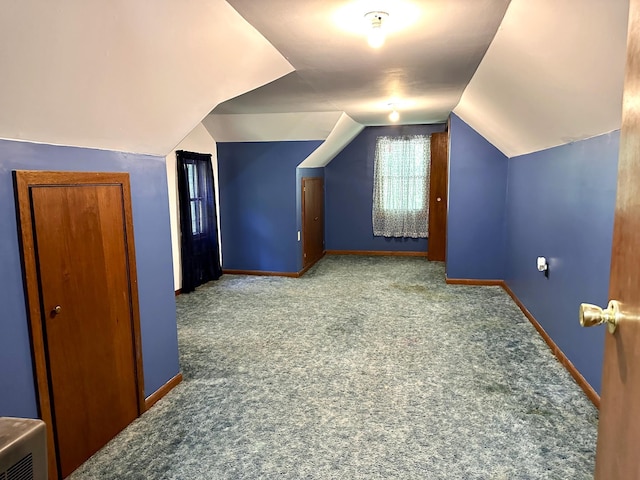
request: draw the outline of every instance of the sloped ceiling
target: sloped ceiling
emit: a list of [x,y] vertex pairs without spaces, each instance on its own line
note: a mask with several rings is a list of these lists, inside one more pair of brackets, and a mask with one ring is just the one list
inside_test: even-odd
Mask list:
[[293,70],[289,62],[224,0],[201,0],[153,2],[145,0],[112,0],[103,2],[68,0],[45,2],[37,0],[3,1],[0,17],[0,63],[3,67],[0,88],[0,138],[13,139],[165,155],[187,135],[217,104],[285,75]]
[[325,140],[335,126],[341,116],[341,112],[330,111],[328,112],[303,112],[281,113],[235,114],[208,115],[202,122],[214,139],[219,142],[251,142],[274,141],[319,140]]
[[454,112],[508,156],[511,157],[590,137],[620,128],[627,30],[628,0],[513,0],[493,41]]
[[324,167],[344,149],[364,128],[364,126],[353,120],[345,113],[343,113],[336,124],[334,128],[323,143],[313,152],[298,166],[307,168],[318,167]]
[[212,113],[217,114],[253,114],[276,113],[305,112],[315,112],[338,111],[338,106],[332,102],[330,97],[317,92],[301,77],[298,72],[294,71],[272,82],[239,96],[219,104]]
[[[101,2],[19,0],[3,2],[0,18],[0,60],[3,66],[0,87],[0,138],[166,155],[210,112],[228,114],[328,114],[319,130],[328,135],[329,116],[335,120],[343,111],[360,124],[388,124],[389,101],[398,100],[402,123],[441,122],[452,110],[510,157],[619,129],[628,9],[628,0],[435,0],[263,0],[202,0],[150,2],[143,0],[116,0]],[[405,27],[391,32],[383,49],[373,50],[366,45],[362,32],[345,20],[379,7],[392,13],[405,7],[413,13]]]

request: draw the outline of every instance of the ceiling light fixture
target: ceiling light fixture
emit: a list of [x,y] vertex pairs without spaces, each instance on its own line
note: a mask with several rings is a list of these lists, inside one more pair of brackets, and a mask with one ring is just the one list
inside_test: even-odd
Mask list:
[[398,121],[400,116],[399,115],[398,111],[396,109],[395,105],[391,105],[392,109],[392,111],[389,115],[389,120],[395,123],[396,122]]
[[389,16],[388,12],[377,11],[373,11],[365,14],[365,19],[371,24],[368,36],[368,43],[373,48],[379,48],[385,43],[385,33],[383,24]]

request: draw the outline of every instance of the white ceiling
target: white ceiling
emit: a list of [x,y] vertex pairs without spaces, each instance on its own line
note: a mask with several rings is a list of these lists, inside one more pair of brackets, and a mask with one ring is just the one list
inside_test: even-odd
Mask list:
[[270,83],[220,104],[214,110],[214,114],[245,114],[268,113],[316,112],[338,111],[339,109],[328,97],[317,92],[304,80],[300,76],[298,72],[294,71]]
[[158,2],[143,0],[80,1],[76,0],[14,0],[2,2],[0,18],[0,63],[3,67],[0,85],[0,138],[166,155],[219,103],[271,81],[292,71],[293,67],[224,0],[169,0]]
[[628,0],[513,0],[494,40],[454,112],[474,128],[509,157],[523,154],[594,136],[620,128],[627,34]]
[[[213,113],[268,113],[290,111],[344,111],[355,121],[365,125],[388,125],[389,102],[397,102],[403,123],[428,123],[444,121],[458,102],[464,89],[473,75],[500,24],[509,0],[360,0],[347,2],[343,0],[267,0],[227,0],[231,5],[287,58],[297,72],[248,94],[227,102],[216,109]],[[367,45],[365,12],[381,10],[389,13],[389,32],[385,45],[376,51]]]
[[[388,124],[389,102],[397,101],[402,123],[431,123],[445,120],[452,110],[506,154],[512,156],[619,129],[629,0],[511,0],[449,0],[202,0],[149,2],[145,0],[117,0],[98,2],[20,0],[3,2],[0,18],[0,61],[3,66],[0,94],[0,138],[166,155],[210,112],[236,116],[235,125],[247,114],[279,115],[289,125],[268,127],[286,133],[270,135],[323,136],[340,126],[333,138],[346,140],[361,125]],[[387,43],[375,51],[366,44],[363,13],[380,8],[391,13]],[[303,118],[306,124],[298,126],[292,118]]]
[[[628,10],[628,0],[514,0],[510,1],[460,0],[387,1],[385,6],[373,0],[291,2],[286,0],[255,2],[251,0],[227,0],[286,56],[296,71],[269,84],[220,105],[212,114],[229,113],[342,110],[362,125],[388,124],[389,103],[395,98],[400,102],[401,123],[430,123],[445,120],[452,110],[509,157],[531,152],[609,132],[620,127]],[[367,46],[363,31],[349,30],[367,10],[380,9],[389,11],[414,6],[411,17],[414,22],[389,35],[386,44],[378,51]]]
[[254,142],[271,141],[278,141],[323,140],[327,138],[334,128],[341,117],[341,112],[321,112],[262,113],[252,114],[226,114],[208,115],[202,122],[213,138],[219,142],[239,142],[250,141]]
[[322,144],[297,166],[307,168],[324,167],[344,149],[365,127],[351,119],[347,114],[343,113],[330,133]]

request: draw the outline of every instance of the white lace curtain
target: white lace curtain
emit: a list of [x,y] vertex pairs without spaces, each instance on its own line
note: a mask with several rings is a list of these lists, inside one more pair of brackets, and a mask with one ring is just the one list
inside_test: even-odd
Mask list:
[[372,217],[374,236],[424,238],[428,236],[430,141],[430,135],[413,135],[400,137],[382,136],[377,138],[375,155],[374,176],[373,205]]

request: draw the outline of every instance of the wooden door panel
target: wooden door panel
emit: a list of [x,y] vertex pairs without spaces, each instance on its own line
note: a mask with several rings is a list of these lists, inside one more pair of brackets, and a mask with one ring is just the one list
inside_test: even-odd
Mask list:
[[316,261],[320,259],[324,252],[324,183],[322,179],[316,182],[316,187],[313,193],[314,195],[313,201],[314,231],[313,235],[314,241],[314,256]]
[[[27,292],[41,416],[48,425],[50,452],[50,478],[65,477],[105,444],[142,412],[144,403],[135,261],[128,176],[124,174],[95,174],[51,172],[16,172],[16,191],[18,199]],[[60,305],[59,314],[53,310]]]
[[302,178],[302,210],[303,214],[302,223],[303,229],[302,233],[303,247],[303,266],[306,267],[314,263],[321,258],[324,252],[324,187],[322,178]]
[[59,304],[61,313],[46,315],[45,326],[55,423],[63,477],[70,473],[138,416],[134,345],[130,317],[129,280],[127,275],[122,198],[120,186],[74,186],[62,188],[41,187],[32,189],[32,205],[44,310],[50,312]]
[[428,249],[428,259],[434,261],[445,261],[446,257],[446,233],[447,211],[448,179],[448,132],[439,132],[431,135],[431,156],[429,202],[429,226]]
[[595,478],[601,480],[640,479],[640,458],[637,453],[640,442],[640,320],[640,275],[638,267],[640,263],[640,139],[640,117],[635,99],[640,95],[640,0],[631,0],[630,7],[627,54],[618,174],[617,193],[614,224],[610,279],[609,298],[621,301],[621,311],[625,314],[614,334],[606,333],[602,381]]

